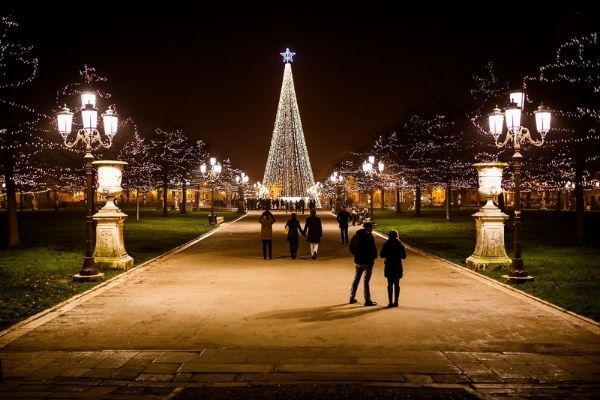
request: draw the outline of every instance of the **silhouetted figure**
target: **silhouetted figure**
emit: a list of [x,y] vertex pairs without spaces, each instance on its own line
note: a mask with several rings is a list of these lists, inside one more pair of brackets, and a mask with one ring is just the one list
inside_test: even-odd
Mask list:
[[310,251],[313,259],[317,258],[318,249],[321,237],[322,237],[322,226],[320,218],[316,216],[316,209],[311,207],[310,212],[310,216],[306,219],[305,226],[303,231],[306,236],[310,246]]
[[269,210],[265,209],[265,210],[259,219],[259,223],[261,224],[261,235],[263,255],[264,259],[272,259],[272,226],[275,222],[275,218]]
[[336,219],[338,222],[341,234],[341,244],[349,244],[348,237],[348,233],[349,221],[351,218],[351,214],[347,211],[345,206],[342,206],[340,210],[337,215]]
[[291,213],[291,219],[287,221],[285,226],[288,231],[287,236],[287,240],[289,243],[291,259],[295,259],[297,257],[297,253],[299,240],[299,236],[303,234],[300,223],[296,217],[296,213]]
[[[398,236],[398,232],[395,230],[390,230],[388,234],[388,239],[384,244],[380,253],[380,257],[385,259],[384,266],[384,276],[387,278],[388,308],[398,307],[398,302],[400,290],[399,282],[403,275],[403,269],[402,260],[406,258],[406,250],[404,245]],[[392,290],[394,293],[394,301],[392,301]]]
[[358,230],[350,241],[349,250],[354,255],[355,271],[355,276],[351,288],[349,304],[353,304],[357,302],[355,296],[362,274],[365,273],[364,282],[364,288],[365,306],[374,306],[378,304],[371,299],[369,283],[370,284],[374,263],[377,257],[377,248],[372,234],[373,224],[368,222],[363,225],[363,228]]

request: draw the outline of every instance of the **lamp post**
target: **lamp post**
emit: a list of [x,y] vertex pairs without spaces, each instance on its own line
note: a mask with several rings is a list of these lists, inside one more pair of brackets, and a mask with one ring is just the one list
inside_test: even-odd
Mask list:
[[377,164],[377,169],[375,169],[375,156],[369,156],[368,159],[363,162],[362,167],[364,173],[369,177],[370,181],[370,194],[371,198],[370,211],[370,221],[373,222],[374,220],[373,199],[375,182],[374,181],[378,174],[382,173],[384,169],[384,164],[381,160]]
[[[525,93],[521,91],[512,91],[509,96],[510,105],[502,112],[497,106],[489,116],[490,131],[494,138],[497,147],[502,148],[512,141],[514,148],[513,161],[515,190],[514,211],[514,234],[513,257],[511,271],[503,277],[510,282],[521,283],[530,281],[534,278],[526,273],[521,256],[521,245],[519,237],[521,220],[520,199],[521,169],[522,156],[520,152],[522,144],[528,143],[539,147],[544,144],[546,134],[550,131],[551,115],[550,110],[542,104],[534,111],[537,131],[540,135],[541,140],[533,139],[529,130],[520,123],[525,100]],[[507,128],[505,140],[500,143],[499,139],[502,133],[504,120]]]
[[336,171],[334,171],[330,177],[330,181],[334,186],[336,191],[335,208],[336,213],[340,210],[342,201],[341,199],[341,195],[340,190],[343,186],[344,182],[344,177]]
[[87,91],[81,94],[81,110],[82,128],[75,131],[75,138],[70,142],[68,138],[72,132],[73,112],[65,106],[57,115],[58,130],[63,138],[64,145],[68,148],[73,148],[81,141],[85,146],[86,195],[86,253],[82,268],[79,273],[73,276],[73,281],[96,281],[104,279],[104,274],[99,272],[95,264],[93,255],[94,247],[93,218],[93,201],[94,197],[93,178],[93,169],[92,162],[94,158],[92,154],[92,146],[97,143],[100,147],[109,148],[112,144],[112,140],[117,132],[118,116],[114,110],[109,107],[102,116],[105,140],[98,129],[98,111],[96,107],[96,97],[95,93]]
[[244,194],[245,186],[248,182],[249,181],[249,177],[243,172],[239,173],[241,174],[235,177],[235,180],[238,185],[238,191],[239,197],[238,204],[238,208],[237,212],[240,213],[244,213],[245,211],[245,198]]
[[217,223],[216,215],[214,213],[214,192],[215,184],[222,170],[222,167],[220,163],[219,164],[214,156],[209,159],[209,167],[207,167],[206,163],[202,163],[200,167],[200,171],[203,177],[207,179],[211,184],[211,213],[209,216],[209,225],[216,225]]

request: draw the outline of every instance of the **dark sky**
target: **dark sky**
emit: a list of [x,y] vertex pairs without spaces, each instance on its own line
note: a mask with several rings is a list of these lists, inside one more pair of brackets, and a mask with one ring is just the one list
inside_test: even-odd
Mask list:
[[350,151],[366,146],[373,135],[391,126],[411,109],[426,101],[424,83],[443,81],[459,93],[468,90],[471,75],[489,60],[493,60],[504,77],[518,82],[523,74],[534,72],[537,66],[551,61],[554,50],[569,32],[598,18],[586,12],[574,18],[573,11],[558,10],[542,15],[524,10],[511,18],[505,13],[491,19],[487,12],[436,9],[417,12],[391,8],[306,10],[264,9],[235,9],[232,2],[227,9],[213,10],[200,5],[186,7],[152,8],[146,5],[126,10],[115,3],[94,3],[94,10],[85,10],[78,6],[63,10],[34,8],[21,4],[11,9],[40,55],[40,81],[47,92],[39,95],[54,98],[54,91],[75,77],[82,64],[88,64],[110,79],[114,102],[121,114],[129,114],[146,130],[155,127],[181,127],[190,136],[206,139],[219,158],[230,157],[234,165],[249,173],[252,182],[262,179],[273,128],[283,72],[281,53],[287,47],[297,53],[292,66],[303,127],[316,179],[322,180],[331,172],[332,164]]

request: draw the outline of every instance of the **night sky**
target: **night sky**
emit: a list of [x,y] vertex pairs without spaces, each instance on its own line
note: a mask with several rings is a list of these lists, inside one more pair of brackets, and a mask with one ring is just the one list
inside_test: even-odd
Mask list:
[[438,10],[433,14],[387,8],[323,10],[246,9],[212,10],[199,4],[193,7],[152,8],[148,6],[126,9],[115,3],[94,3],[93,11],[72,7],[66,10],[49,9],[32,11],[32,5],[2,6],[16,17],[40,58],[39,97],[53,100],[56,90],[77,77],[77,73],[83,64],[96,67],[99,73],[109,78],[113,99],[121,115],[131,115],[144,132],[155,127],[182,128],[189,136],[205,139],[219,158],[230,157],[234,165],[249,173],[252,182],[262,179],[273,128],[283,73],[281,53],[287,46],[296,53],[292,67],[305,136],[316,180],[323,180],[331,171],[333,163],[370,144],[370,138],[392,126],[410,111],[427,101],[424,87],[440,81],[458,93],[464,93],[470,86],[471,75],[490,60],[494,61],[501,76],[518,84],[524,74],[535,72],[537,66],[550,62],[555,49],[571,32],[590,29],[599,16],[563,10],[541,15],[524,10],[511,17],[505,12],[492,19],[487,12]]

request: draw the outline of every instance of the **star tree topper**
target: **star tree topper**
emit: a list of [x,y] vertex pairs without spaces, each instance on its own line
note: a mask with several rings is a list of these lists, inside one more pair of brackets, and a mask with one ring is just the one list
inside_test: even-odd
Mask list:
[[291,52],[290,52],[289,48],[286,48],[286,50],[284,53],[280,53],[280,54],[283,58],[284,63],[289,63],[293,62],[293,56],[297,53]]

